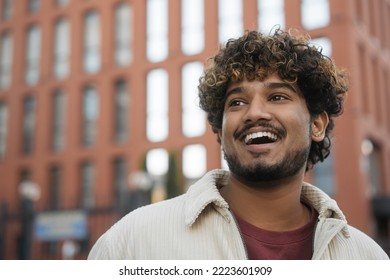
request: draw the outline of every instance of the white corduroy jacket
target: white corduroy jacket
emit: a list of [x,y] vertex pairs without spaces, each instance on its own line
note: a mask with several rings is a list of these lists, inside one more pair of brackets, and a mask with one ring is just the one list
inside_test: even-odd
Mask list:
[[[88,259],[105,259],[172,260],[199,259],[203,260],[212,259],[247,259],[246,249],[238,227],[226,201],[222,197],[219,192],[217,186],[222,186],[226,184],[229,176],[229,172],[222,170],[215,170],[208,173],[188,189],[186,193],[175,198],[139,208],[125,216],[100,237],[89,254]],[[369,237],[360,231],[348,225],[343,214],[334,200],[317,188],[304,182],[301,195],[320,213],[315,231],[313,254],[312,259],[316,260],[343,259],[357,259],[361,260],[376,259],[388,259],[387,254]]]

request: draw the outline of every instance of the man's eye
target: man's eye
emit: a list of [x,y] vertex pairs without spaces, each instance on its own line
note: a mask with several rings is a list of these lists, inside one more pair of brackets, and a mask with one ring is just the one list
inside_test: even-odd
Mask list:
[[285,96],[280,94],[276,94],[272,96],[271,96],[270,100],[273,101],[280,101],[285,100],[288,98]]
[[244,105],[244,102],[240,100],[233,100],[229,103],[230,107],[240,106]]

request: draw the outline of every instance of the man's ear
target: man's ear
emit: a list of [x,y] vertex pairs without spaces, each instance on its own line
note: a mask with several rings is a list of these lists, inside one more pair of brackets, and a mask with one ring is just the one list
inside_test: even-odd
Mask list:
[[328,115],[325,111],[315,116],[312,120],[312,134],[311,136],[313,141],[317,142],[321,142],[324,139],[325,135],[326,129],[329,123],[329,119]]

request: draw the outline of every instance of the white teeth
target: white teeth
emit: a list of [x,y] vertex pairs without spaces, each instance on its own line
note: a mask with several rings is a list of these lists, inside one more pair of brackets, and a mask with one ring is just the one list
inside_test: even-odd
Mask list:
[[256,133],[251,133],[247,135],[246,136],[244,140],[247,145],[250,141],[251,140],[256,138],[267,137],[271,139],[276,141],[277,139],[277,135],[270,132],[254,132]]

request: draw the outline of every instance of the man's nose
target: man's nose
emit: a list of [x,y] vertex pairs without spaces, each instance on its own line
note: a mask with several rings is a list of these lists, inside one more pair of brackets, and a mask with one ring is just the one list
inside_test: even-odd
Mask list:
[[255,122],[261,120],[269,120],[272,118],[269,107],[265,101],[257,99],[253,99],[247,108],[248,108],[244,116],[244,121],[247,122]]

